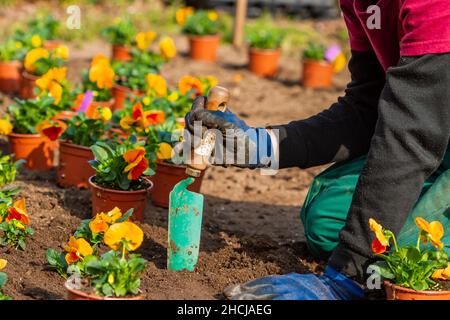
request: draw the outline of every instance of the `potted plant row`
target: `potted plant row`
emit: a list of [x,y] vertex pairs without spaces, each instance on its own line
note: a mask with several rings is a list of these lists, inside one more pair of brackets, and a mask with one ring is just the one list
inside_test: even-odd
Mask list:
[[131,253],[140,247],[144,238],[143,231],[134,223],[129,220],[133,213],[132,209],[123,214],[119,208],[114,208],[110,211],[97,213],[92,219],[83,220],[77,228],[74,234],[69,237],[69,241],[64,247],[64,252],[49,248],[46,254],[49,266],[57,271],[66,280],[65,285],[68,300],[141,300],[145,298],[140,294],[141,277],[145,269],[146,261],[138,254]]
[[217,54],[220,40],[220,35],[219,33],[221,25],[218,18],[218,14],[214,11],[208,11],[204,10],[194,11],[189,7],[179,9],[176,15],[177,23],[181,25],[184,33],[188,35],[190,48],[190,52],[189,55],[191,59],[206,62],[216,62]]
[[379,224],[373,219],[369,220],[370,229],[374,232],[375,238],[372,243],[372,249],[375,255],[381,260],[373,264],[373,268],[377,271],[380,276],[385,279],[384,284],[387,297],[388,300],[450,300],[450,267],[448,254],[444,249],[444,245],[441,240],[444,235],[444,230],[442,224],[438,221],[429,222],[420,217],[416,217],[415,221],[419,230],[416,244],[403,246],[399,245],[394,234]]

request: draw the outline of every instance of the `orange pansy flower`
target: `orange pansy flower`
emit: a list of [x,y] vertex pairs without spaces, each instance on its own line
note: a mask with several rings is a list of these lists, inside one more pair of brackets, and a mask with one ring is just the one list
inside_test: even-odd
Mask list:
[[432,221],[431,223],[420,217],[416,217],[415,222],[421,231],[421,240],[426,244],[430,240],[433,245],[438,249],[442,249],[444,245],[441,240],[444,234],[444,230],[442,224],[438,221]]
[[93,254],[93,250],[91,246],[85,239],[81,238],[76,239],[75,237],[71,236],[68,245],[65,246],[65,250],[67,253],[65,257],[67,263],[70,264],[77,262],[78,260],[82,258]]
[[13,204],[13,207],[8,208],[7,210],[8,214],[5,220],[5,221],[9,222],[12,220],[16,220],[20,222],[25,225],[27,225],[30,223],[28,215],[26,211],[26,206],[25,199],[20,199]]
[[203,94],[203,86],[200,80],[194,77],[190,76],[184,76],[179,80],[178,85],[178,87],[182,95],[186,95],[187,93],[192,92],[193,96],[197,97]]
[[128,179],[135,180],[139,178],[142,174],[148,167],[148,161],[145,157],[146,152],[144,147],[139,146],[134,149],[127,151],[123,156],[124,160],[129,164],[125,167],[123,172],[128,172]]

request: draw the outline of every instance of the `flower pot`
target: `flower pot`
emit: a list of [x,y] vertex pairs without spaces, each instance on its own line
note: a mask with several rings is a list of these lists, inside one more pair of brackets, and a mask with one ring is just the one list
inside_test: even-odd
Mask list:
[[63,44],[64,43],[60,40],[45,40],[43,44],[43,47],[48,50],[54,50]]
[[388,281],[384,281],[385,290],[386,292],[387,300],[450,300],[450,291],[416,291],[412,289],[406,288],[393,284]]
[[70,110],[64,110],[62,111],[53,117],[53,119],[58,120],[70,120],[74,117],[76,116],[77,112]]
[[278,68],[279,60],[281,53],[280,49],[271,50],[269,49],[262,49],[250,48],[249,55],[249,70],[254,73],[260,76],[268,77],[272,77],[276,75]]
[[58,147],[58,141],[52,141],[38,134],[21,134],[11,133],[9,136],[10,151],[13,153],[16,160],[25,159],[26,161],[25,167],[38,171],[50,170],[54,165],[55,152]]
[[190,58],[194,60],[208,62],[215,62],[217,57],[217,52],[219,45],[220,39],[220,35],[210,35],[206,36],[189,36],[190,50]]
[[112,105],[112,111],[114,111],[122,109],[125,107],[124,103],[126,99],[127,96],[131,93],[139,97],[143,95],[143,93],[139,91],[133,90],[127,87],[119,85],[114,85],[112,89],[113,102]]
[[24,70],[23,70],[21,74],[20,85],[19,94],[20,98],[24,99],[28,99],[36,97],[35,96],[34,92],[35,84],[36,80],[40,78],[37,76],[31,74]]
[[[157,206],[167,208],[169,205],[169,195],[172,190],[177,183],[189,177],[188,176],[185,171],[187,166],[176,165],[159,162],[157,165],[155,175],[147,178],[153,182],[154,186],[151,192],[152,203]],[[196,178],[193,184],[188,187],[188,190],[199,193],[204,175],[204,170],[200,177]]]
[[21,63],[18,61],[0,61],[0,91],[7,94],[11,93],[15,93],[19,91],[20,85],[20,80],[21,76],[20,75]]
[[114,44],[113,46],[112,44],[112,59],[118,61],[129,61],[133,58],[131,56],[129,47],[124,46],[122,45],[118,45]]
[[332,83],[333,73],[333,65],[325,61],[305,60],[303,62],[303,76],[302,83],[304,87],[313,88],[327,88],[331,87]]
[[154,185],[149,181],[149,185],[146,189],[125,191],[121,190],[108,189],[100,186],[93,181],[95,176],[91,176],[88,181],[91,189],[92,197],[92,216],[100,212],[107,212],[116,207],[120,208],[122,212],[125,212],[132,208],[134,209],[132,216],[134,220],[142,221],[147,201],[149,191]]
[[59,156],[59,165],[57,171],[57,181],[60,186],[65,187],[70,187],[74,186],[80,188],[86,188],[89,186],[88,182],[89,178],[95,174],[95,170],[89,165],[88,161],[94,159],[94,156],[90,148],[73,144],[65,141],[60,141]]
[[113,297],[106,297],[97,295],[92,293],[88,293],[83,291],[80,289],[74,289],[69,283],[69,281],[66,281],[64,285],[67,291],[67,299],[70,300],[144,300],[144,297],[139,295],[140,296],[120,297],[121,298]]

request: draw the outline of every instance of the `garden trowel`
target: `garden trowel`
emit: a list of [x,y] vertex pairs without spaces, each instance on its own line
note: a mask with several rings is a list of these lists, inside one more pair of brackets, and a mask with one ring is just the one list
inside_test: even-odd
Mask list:
[[[176,271],[185,270],[193,271],[198,259],[200,240],[204,197],[200,194],[187,190],[187,187],[194,182],[195,177],[199,177],[206,168],[208,159],[214,147],[215,139],[214,135],[207,132],[196,149],[191,151],[191,154],[195,154],[200,157],[200,163],[192,163],[188,165],[186,172],[190,177],[178,183],[171,192],[169,198],[168,241],[167,269]],[[206,105],[206,109],[225,111],[230,96],[227,89],[220,87],[213,87],[208,94]]]

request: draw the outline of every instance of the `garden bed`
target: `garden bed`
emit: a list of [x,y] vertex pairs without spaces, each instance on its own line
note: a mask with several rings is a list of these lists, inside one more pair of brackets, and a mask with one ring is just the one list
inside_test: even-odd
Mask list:
[[[139,224],[145,233],[145,240],[138,252],[149,261],[141,287],[147,299],[210,299],[221,298],[221,290],[229,284],[242,282],[265,275],[298,272],[322,271],[323,263],[311,259],[307,251],[299,216],[299,211],[313,177],[320,172],[320,168],[307,170],[293,169],[285,170],[274,176],[261,176],[258,171],[248,171],[231,168],[214,167],[207,171],[202,188],[205,199],[203,230],[199,260],[195,271],[177,273],[166,270],[167,227],[167,210],[148,205],[143,223]],[[55,272],[46,269],[46,248],[61,248],[67,241],[67,237],[81,220],[90,217],[90,194],[88,190],[62,189],[56,185],[56,170],[46,173],[34,173],[24,170],[15,183],[22,188],[35,234],[28,239],[26,252],[0,247],[0,256],[8,260],[8,282],[4,289],[6,293],[16,299],[65,299],[64,280]],[[161,71],[168,81],[174,83],[183,75],[215,75],[222,85],[231,89],[232,98],[229,105],[251,125],[276,124],[307,117],[329,106],[343,91],[349,74],[337,75],[333,89],[322,91],[306,90],[298,85],[300,68],[298,60],[282,59],[279,78],[272,80],[259,78],[245,70],[246,52],[237,53],[229,46],[222,46],[219,51],[218,66],[192,62],[181,54]],[[69,77],[88,65],[91,57],[100,52],[108,53],[108,48],[103,42],[80,49],[73,48],[69,68]],[[177,46],[182,54],[187,51],[187,40],[177,37]],[[0,114],[8,104],[10,99],[5,98]]]

